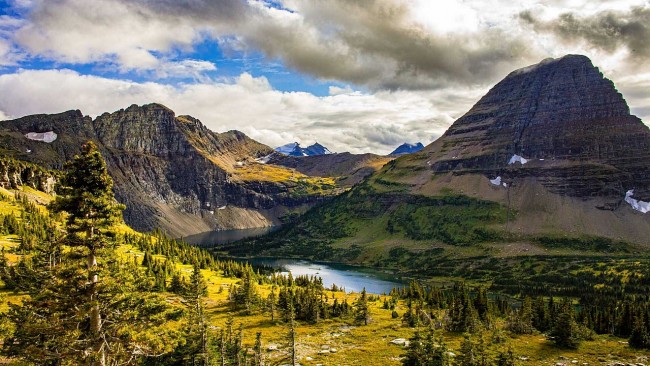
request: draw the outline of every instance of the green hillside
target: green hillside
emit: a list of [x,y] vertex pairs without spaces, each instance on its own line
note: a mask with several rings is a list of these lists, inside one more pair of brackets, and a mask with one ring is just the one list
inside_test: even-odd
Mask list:
[[[61,179],[57,198],[26,186],[0,190],[0,246],[0,295],[2,302],[0,309],[0,362],[12,365],[99,365],[103,356],[107,364],[150,365],[270,365],[280,364],[329,365],[383,364],[388,365],[426,365],[433,356],[443,365],[470,365],[475,356],[485,365],[545,364],[566,360],[576,363],[635,362],[643,358],[648,322],[643,316],[648,310],[648,262],[627,261],[591,263],[591,272],[570,267],[574,264],[551,261],[542,269],[538,262],[523,260],[516,268],[526,274],[544,274],[545,268],[573,271],[576,280],[554,283],[552,273],[546,273],[550,288],[565,288],[564,299],[543,296],[548,289],[526,285],[530,291],[517,297],[507,297],[458,283],[445,287],[424,287],[413,281],[409,287],[386,294],[344,293],[335,288],[326,289],[318,278],[285,276],[214,257],[208,252],[168,238],[158,233],[140,234],[125,226],[112,210],[121,208],[113,200],[103,166],[91,148],[83,157],[90,165],[78,161]],[[474,234],[443,245],[467,250],[487,240],[476,227],[503,220],[503,207],[451,194],[436,198],[389,199],[378,193],[372,200],[338,201],[327,210],[328,221],[314,229],[324,236],[336,233],[338,239],[367,230],[362,221],[347,222],[334,207],[351,204],[368,219],[383,217],[383,235],[388,232],[388,222],[393,222],[393,235],[407,238],[413,219],[420,229],[442,224],[446,229],[432,232],[440,238],[463,228]],[[461,204],[470,208],[461,220],[450,222],[430,215],[433,206],[453,213]],[[97,309],[103,322],[99,328],[93,328],[93,309]],[[504,293],[513,282],[505,275],[499,284]],[[85,262],[94,253],[97,269]],[[92,347],[97,338],[108,348]],[[595,279],[600,282],[593,286],[578,286]],[[504,263],[489,262],[495,272]],[[105,208],[78,215],[89,207]]]

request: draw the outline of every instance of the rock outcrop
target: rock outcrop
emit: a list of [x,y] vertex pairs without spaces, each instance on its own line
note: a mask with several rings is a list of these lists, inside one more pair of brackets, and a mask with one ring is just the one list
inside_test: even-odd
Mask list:
[[[74,156],[85,141],[94,140],[102,151],[115,182],[116,198],[127,206],[124,216],[126,223],[139,230],[162,229],[173,235],[182,236],[215,229],[236,229],[279,224],[279,218],[290,210],[301,209],[322,199],[322,194],[300,194],[293,192],[296,182],[276,177],[277,172],[254,160],[273,153],[272,149],[249,138],[239,131],[216,133],[209,130],[198,120],[188,116],[175,116],[174,112],[158,103],[142,106],[134,106],[111,113],[106,113],[93,120],[76,110],[54,115],[33,115],[10,121],[0,122],[0,139],[6,155],[56,169]],[[41,132],[51,131],[57,134],[57,139],[49,143],[27,139],[24,134]],[[295,174],[288,170],[279,172],[288,176]]]
[[50,194],[54,192],[54,186],[57,180],[57,174],[53,171],[49,171],[35,164],[30,163],[13,159],[0,158],[0,187],[7,189],[15,189],[21,186],[27,186]]

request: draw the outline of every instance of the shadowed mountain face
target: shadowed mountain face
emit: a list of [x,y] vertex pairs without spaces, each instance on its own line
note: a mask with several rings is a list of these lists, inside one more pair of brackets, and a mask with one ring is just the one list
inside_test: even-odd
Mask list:
[[[274,153],[272,149],[249,138],[240,132],[213,133],[198,120],[188,116],[175,116],[174,112],[161,105],[151,104],[140,107],[134,105],[126,109],[102,115],[93,120],[76,110],[54,115],[35,115],[0,123],[1,154],[37,163],[50,168],[59,168],[76,154],[84,141],[95,140],[102,151],[115,182],[115,197],[127,206],[124,216],[127,223],[140,231],[161,228],[173,235],[185,235],[215,229],[233,229],[274,225],[279,223],[279,217],[290,211],[316,202],[330,192],[304,189],[311,184],[287,169],[257,163],[255,159]],[[48,143],[28,138],[30,132],[56,134],[56,139]]]
[[[494,87],[466,114],[454,123],[442,137],[424,150],[430,169],[437,174],[452,172],[456,174],[479,173],[491,178],[500,176],[505,180],[524,177],[535,177],[552,192],[573,197],[590,197],[623,198],[627,190],[634,189],[635,195],[646,200],[650,199],[650,130],[636,117],[631,115],[625,101],[612,82],[604,77],[587,57],[570,55],[562,58],[545,60],[539,64],[515,71]],[[515,155],[527,160],[526,164],[508,164]]]
[[425,146],[421,143],[419,142],[415,144],[405,143],[401,145],[388,155],[394,156],[397,155],[409,154],[417,152],[423,149],[424,147]]

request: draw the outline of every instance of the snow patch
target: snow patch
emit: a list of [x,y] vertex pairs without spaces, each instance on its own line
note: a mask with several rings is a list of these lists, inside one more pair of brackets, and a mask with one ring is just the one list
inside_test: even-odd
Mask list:
[[490,182],[490,183],[494,185],[499,186],[502,184],[502,180],[500,176],[496,177],[495,179],[491,179]]
[[56,133],[52,131],[48,131],[48,132],[41,133],[35,132],[30,132],[25,135],[25,137],[31,140],[43,142],[47,143],[51,143],[55,141],[57,139],[57,135]]
[[255,158],[256,162],[263,164],[267,164],[270,160],[273,155],[274,155],[273,153],[256,159]]
[[218,210],[223,210],[227,208],[227,206],[225,205],[220,207],[219,206]]
[[650,202],[646,202],[637,200],[632,198],[633,193],[634,195],[634,190],[627,190],[625,198],[625,202],[626,202],[631,205],[633,209],[641,212],[644,213],[650,212]]
[[523,165],[525,164],[530,160],[516,154],[514,155],[513,155],[509,161],[508,165],[514,164],[514,163],[518,162],[522,164]]

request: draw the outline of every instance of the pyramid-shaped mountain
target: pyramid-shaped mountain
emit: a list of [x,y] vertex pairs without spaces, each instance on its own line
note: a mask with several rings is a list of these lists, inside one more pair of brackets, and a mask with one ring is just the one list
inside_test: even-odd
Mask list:
[[[448,172],[463,173],[482,173],[489,177],[501,176],[506,179],[534,176],[552,192],[578,197],[623,197],[628,190],[634,190],[636,196],[646,200],[650,199],[650,130],[636,117],[631,115],[627,104],[612,82],[604,77],[587,57],[570,55],[559,59],[548,59],[539,64],[515,71],[494,87],[466,114],[455,122],[441,138],[425,149],[431,170],[437,174]],[[526,164],[512,165],[512,157],[525,159]]]
[[394,150],[389,155],[393,156],[398,155],[409,154],[417,152],[423,149],[424,145],[420,142],[414,144],[409,143],[405,143],[401,145]]

